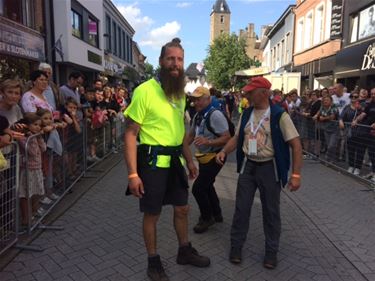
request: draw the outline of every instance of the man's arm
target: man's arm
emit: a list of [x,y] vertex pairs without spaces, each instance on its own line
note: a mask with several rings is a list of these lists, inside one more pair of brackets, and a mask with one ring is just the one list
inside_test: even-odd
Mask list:
[[126,120],[126,129],[124,135],[124,155],[128,170],[129,189],[134,196],[138,197],[142,197],[143,193],[144,193],[143,184],[137,173],[137,136],[140,129],[140,125],[128,117]]
[[301,183],[301,179],[302,157],[302,147],[301,142],[299,136],[288,141],[288,143],[290,146],[292,150],[292,174],[289,180],[289,187],[291,191],[295,191],[299,189]]
[[183,155],[187,163],[187,165],[189,172],[189,177],[192,179],[196,178],[198,175],[198,170],[195,165],[193,161],[192,154],[190,148],[190,144],[193,142],[194,138],[194,134],[191,130],[189,133],[185,134],[183,142]]
[[219,153],[216,156],[216,162],[219,164],[223,165],[225,160],[226,156],[233,151],[237,147],[238,137],[239,136],[235,135],[233,137],[229,139],[229,140]]

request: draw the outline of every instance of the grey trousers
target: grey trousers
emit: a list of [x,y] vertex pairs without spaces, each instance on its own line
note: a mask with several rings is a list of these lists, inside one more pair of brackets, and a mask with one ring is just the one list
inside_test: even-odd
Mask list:
[[280,196],[281,186],[277,179],[275,174],[274,163],[270,161],[266,163],[258,163],[247,160],[243,173],[239,175],[236,194],[236,201],[235,212],[233,218],[231,230],[231,246],[237,248],[242,248],[245,242],[249,228],[251,210],[255,194],[257,188],[259,188],[261,202],[262,204],[263,226],[265,237],[265,252],[277,253],[279,246],[279,242],[281,230],[280,205]]

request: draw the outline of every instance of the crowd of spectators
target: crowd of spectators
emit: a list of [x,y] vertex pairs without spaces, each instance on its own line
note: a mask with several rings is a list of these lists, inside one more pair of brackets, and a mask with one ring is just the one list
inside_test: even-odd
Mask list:
[[[100,160],[97,147],[103,137],[102,128],[110,123],[111,149],[116,152],[115,138],[116,134],[114,122],[118,120],[123,121],[123,112],[130,102],[130,96],[128,91],[123,85],[119,84],[114,87],[103,84],[102,80],[98,79],[91,85],[86,84],[84,74],[74,71],[69,74],[67,83],[58,87],[52,80],[52,67],[45,63],[41,63],[39,69],[30,73],[30,82],[24,83],[15,79],[8,79],[0,82],[0,177],[5,178],[15,173],[10,171],[15,165],[15,161],[11,159],[9,147],[12,142],[17,142],[20,148],[20,172],[19,191],[21,218],[21,224],[26,225],[29,217],[42,215],[45,209],[43,206],[48,205],[59,198],[53,187],[62,171],[61,163],[55,163],[55,156],[60,157],[66,168],[64,172],[69,179],[75,179],[82,168],[79,159],[87,151],[86,160],[90,163]],[[4,204],[10,198],[5,198],[14,184],[14,180],[2,182],[0,203]],[[87,150],[83,142],[83,127],[87,130]],[[28,198],[30,198],[32,215],[28,213]]]

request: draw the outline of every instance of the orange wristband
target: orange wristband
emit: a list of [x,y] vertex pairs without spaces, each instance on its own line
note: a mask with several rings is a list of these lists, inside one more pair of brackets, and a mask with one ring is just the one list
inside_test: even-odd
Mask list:
[[301,175],[299,174],[292,174],[291,177],[294,178],[301,178]]
[[138,176],[138,174],[137,173],[133,173],[128,175],[128,179],[137,178]]

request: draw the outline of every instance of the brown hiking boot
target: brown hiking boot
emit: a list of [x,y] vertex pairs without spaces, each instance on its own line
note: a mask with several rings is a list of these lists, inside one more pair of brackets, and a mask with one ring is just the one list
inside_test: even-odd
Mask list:
[[148,258],[148,263],[147,274],[149,278],[153,281],[169,281],[169,279],[165,272],[159,256],[158,254],[157,256]]
[[197,250],[192,247],[191,243],[190,243],[186,246],[179,247],[178,251],[177,260],[177,264],[184,265],[189,264],[198,267],[208,267],[210,264],[210,260],[208,257],[202,256],[198,254]]

